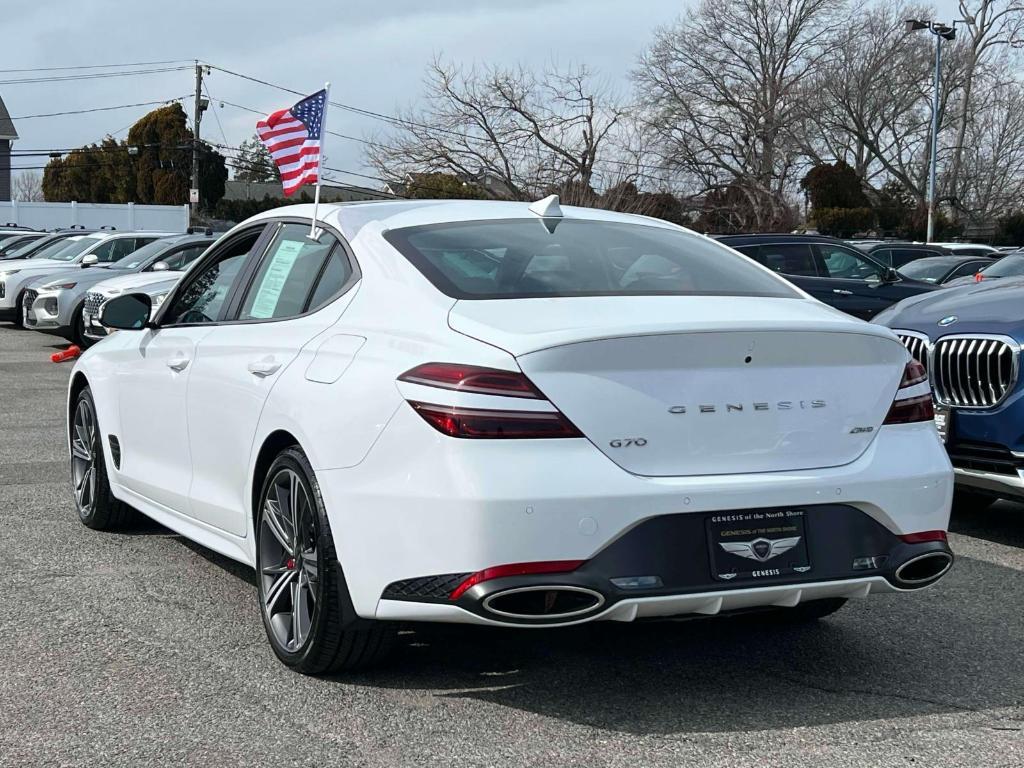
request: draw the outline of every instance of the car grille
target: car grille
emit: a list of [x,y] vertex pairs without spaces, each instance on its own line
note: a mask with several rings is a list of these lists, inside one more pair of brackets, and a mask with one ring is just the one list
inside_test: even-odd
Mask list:
[[999,404],[1012,389],[1017,379],[1019,346],[1008,338],[978,335],[945,336],[932,345],[930,357],[930,376],[936,399],[940,404],[962,408],[989,408]]
[[24,321],[25,325],[31,326],[36,324],[34,316],[30,312],[31,307],[38,295],[37,291],[29,289],[24,292],[22,308]]
[[927,370],[928,364],[928,351],[929,343],[927,338],[922,335],[913,334],[901,331],[896,333],[900,340],[905,346],[913,358],[919,361]]
[[84,302],[84,312],[89,314],[96,315],[105,298],[102,293],[94,292],[89,292]]

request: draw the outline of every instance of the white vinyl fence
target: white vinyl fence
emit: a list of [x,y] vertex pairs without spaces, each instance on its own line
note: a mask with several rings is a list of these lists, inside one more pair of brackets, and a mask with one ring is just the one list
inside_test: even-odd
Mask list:
[[40,230],[81,226],[89,228],[111,227],[121,231],[142,230],[176,232],[185,232],[189,225],[189,206],[119,204],[22,202],[12,201],[0,201],[0,225],[9,223]]

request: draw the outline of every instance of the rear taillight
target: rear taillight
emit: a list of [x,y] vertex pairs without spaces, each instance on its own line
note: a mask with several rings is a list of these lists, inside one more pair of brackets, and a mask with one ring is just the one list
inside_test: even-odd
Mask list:
[[[490,439],[578,438],[583,435],[559,410],[515,410],[504,408],[489,409],[410,400],[410,404],[425,421],[443,434],[459,438]],[[399,381],[467,394],[522,398],[548,402],[538,388],[521,372],[447,363],[428,363],[416,367],[399,376]]]
[[545,398],[523,373],[473,366],[444,363],[428,363],[412,369],[399,377],[400,381],[471,393],[537,399]]
[[576,427],[558,411],[521,411],[474,409],[409,401],[410,405],[434,428],[450,437],[473,438],[521,439],[528,438],[561,438],[582,436]]
[[928,421],[934,420],[934,414],[932,396],[926,385],[927,379],[927,374],[923,365],[915,358],[906,364],[900,386],[893,403],[885,419],[883,424],[901,424]]

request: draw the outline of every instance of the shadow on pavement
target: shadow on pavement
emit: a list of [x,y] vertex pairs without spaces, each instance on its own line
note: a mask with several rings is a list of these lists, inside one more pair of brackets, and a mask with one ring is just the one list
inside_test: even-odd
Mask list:
[[1009,501],[1000,501],[986,509],[956,507],[950,523],[950,531],[1005,545],[1024,548],[1024,505]]

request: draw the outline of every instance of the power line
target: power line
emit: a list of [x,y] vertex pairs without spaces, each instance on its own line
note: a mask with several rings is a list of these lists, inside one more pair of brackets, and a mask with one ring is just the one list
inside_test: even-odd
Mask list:
[[35,78],[20,78],[4,80],[0,80],[0,85],[27,84],[73,81],[143,75],[186,70],[191,68],[184,66],[169,67],[123,71],[93,73],[74,75],[60,75]]
[[61,71],[126,67],[152,66],[185,63],[192,60],[165,60],[163,61],[133,62],[129,63],[84,65],[72,65],[66,66],[0,69],[0,74],[27,72],[38,72]]
[[135,107],[146,106],[157,104],[166,104],[184,99],[187,96],[180,96],[171,99],[120,105],[59,112],[30,115],[12,116],[10,120],[22,120],[81,114],[116,110]]

